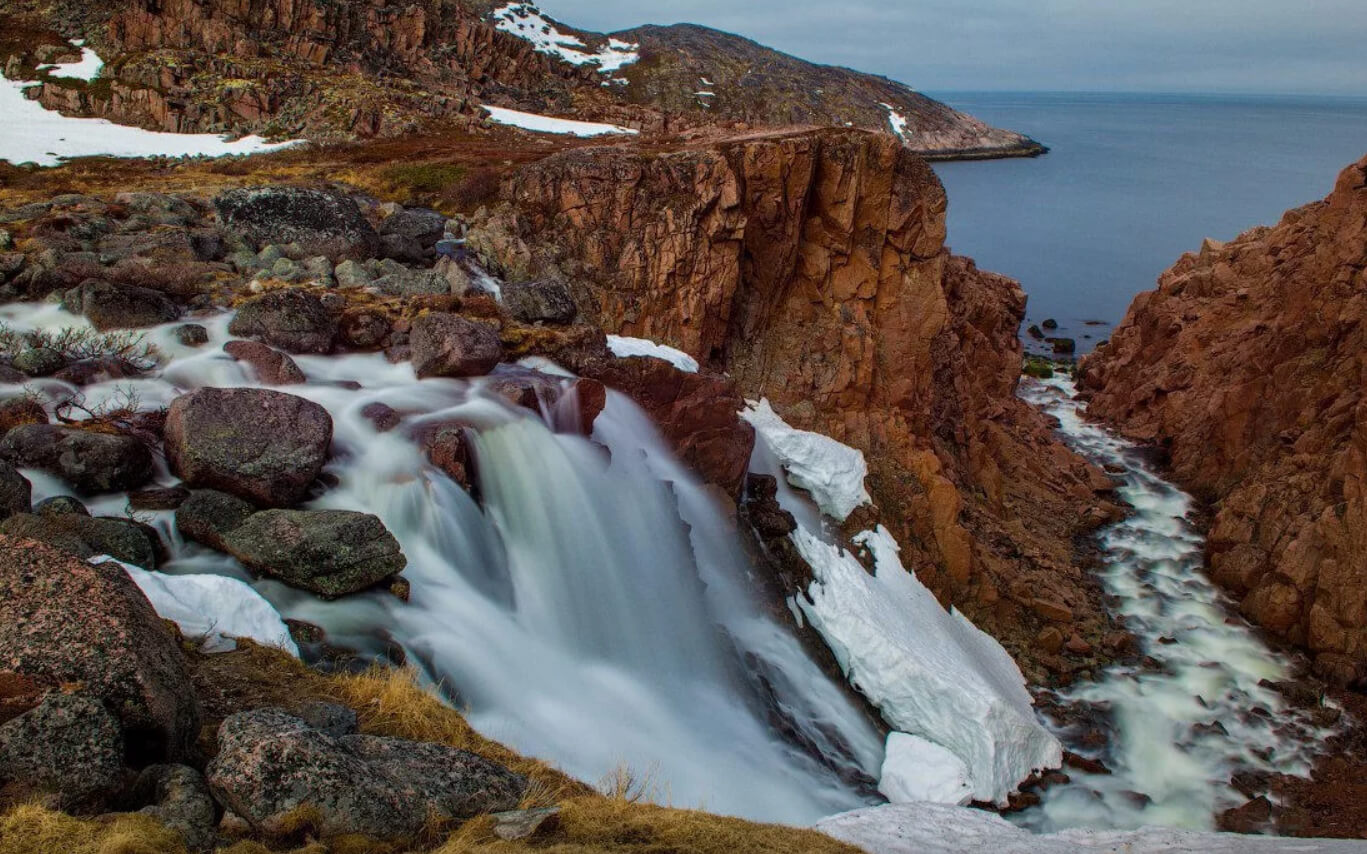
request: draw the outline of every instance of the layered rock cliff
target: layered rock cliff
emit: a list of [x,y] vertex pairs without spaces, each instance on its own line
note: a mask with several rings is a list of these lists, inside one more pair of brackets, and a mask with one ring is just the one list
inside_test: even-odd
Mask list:
[[1109,517],[1108,480],[1054,440],[1043,418],[1014,396],[1022,352],[1016,333],[1024,311],[1025,295],[1014,281],[982,271],[945,250],[945,193],[926,163],[888,136],[836,130],[747,138],[662,154],[621,148],[580,149],[555,155],[517,171],[503,186],[504,202],[475,219],[471,244],[511,281],[550,277],[571,283],[581,310],[611,332],[650,338],[685,350],[710,367],[730,373],[748,397],[766,397],[789,424],[833,437],[866,452],[872,496],[920,577],[1030,658],[1036,658],[1035,637],[1053,620],[1056,634],[1100,638],[1103,617],[1074,550],[1073,538]]
[[1327,199],[1289,212],[1275,227],[1258,227],[1223,245],[1209,241],[1161,276],[1157,290],[1139,295],[1113,337],[1085,362],[1084,386],[1092,395],[1090,409],[1138,439],[1160,442],[1168,450],[1176,479],[1214,505],[1207,559],[1212,575],[1235,595],[1246,617],[1312,652],[1319,672],[1346,682],[1367,675],[1367,411],[1362,400],[1367,363],[1367,165],[1366,158],[1345,170]]
[[[747,124],[756,128],[819,123],[892,132],[923,154],[961,157],[1034,155],[1045,149],[1025,136],[992,128],[893,81],[844,69],[814,65],[731,35],[696,26],[653,27],[606,36],[574,29],[545,17],[532,5],[470,0],[421,0],[396,6],[379,0],[339,3],[322,0],[138,0],[130,3],[19,0],[2,10],[0,31],[0,57],[8,76],[42,79],[37,96],[49,108],[166,130],[287,135],[325,141],[408,134],[420,128],[479,131],[482,103],[616,124],[648,132],[677,132]],[[60,50],[64,38],[86,38],[107,62],[103,77],[91,84],[42,74],[40,57]]]

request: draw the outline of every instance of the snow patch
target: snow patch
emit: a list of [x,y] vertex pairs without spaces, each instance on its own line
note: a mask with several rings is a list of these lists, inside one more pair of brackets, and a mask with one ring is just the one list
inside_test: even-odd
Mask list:
[[147,597],[160,617],[174,621],[188,638],[204,638],[201,649],[209,653],[226,652],[237,648],[233,638],[242,638],[283,650],[296,657],[300,655],[281,616],[268,601],[242,580],[214,575],[173,575],[145,570],[102,555],[91,560],[93,564],[112,562],[120,565]]
[[892,105],[884,102],[880,105],[889,111],[888,120],[893,133],[905,142],[908,140],[906,131],[908,122],[905,116],[894,108]]
[[1063,748],[1037,721],[1022,673],[1002,647],[956,611],[945,611],[929,590],[901,565],[898,544],[883,526],[854,537],[856,544],[871,550],[876,570],[872,577],[854,556],[801,527],[790,536],[804,559],[810,564],[815,578],[801,606],[833,652],[848,678],[880,711],[886,722],[896,729],[942,746],[959,758],[967,768],[972,799],[1004,805],[1018,783],[1036,771],[1061,765]]
[[1324,854],[1360,852],[1367,848],[1360,840],[1298,839],[1152,828],[1133,830],[1095,830],[1077,829],[1037,836],[991,813],[970,808],[921,803],[871,807],[831,816],[815,824],[818,831],[874,854],[974,854],[986,851],[996,854],[1075,854],[1079,852],[1146,854]]
[[668,361],[681,371],[691,373],[698,373],[699,365],[695,359],[683,351],[645,339],[613,335],[607,335],[609,349],[618,357],[652,357]]
[[212,134],[182,134],[150,131],[97,118],[69,117],[47,109],[24,95],[32,83],[0,79],[0,142],[0,158],[15,163],[33,162],[40,166],[54,166],[67,158],[101,155],[117,157],[184,156],[218,156],[248,154],[279,149],[298,142],[270,143],[258,136],[247,136],[234,141]]
[[485,105],[481,108],[490,113],[493,122],[542,133],[564,134],[582,137],[588,137],[612,134],[637,134],[638,130],[608,124],[594,123],[551,117],[504,108]]
[[766,398],[757,402],[750,401],[740,415],[755,428],[781,463],[791,484],[808,491],[823,513],[842,523],[857,507],[872,501],[864,486],[867,464],[862,452],[823,435],[793,428],[774,412]]
[[554,22],[546,18],[533,3],[510,3],[492,13],[497,28],[530,42],[538,52],[549,55],[576,66],[593,65],[602,73],[614,72],[639,60],[639,45],[612,38],[607,39],[607,45],[593,52],[580,37],[559,30]]
[[919,737],[899,732],[891,732],[887,737],[884,762],[880,773],[879,792],[892,803],[928,802],[964,806],[972,800],[972,792],[968,783],[969,771],[960,758],[939,745]]
[[76,79],[88,82],[93,81],[99,74],[104,64],[103,60],[91,49],[84,46],[84,41],[74,41],[73,45],[81,50],[81,59],[74,63],[58,64],[42,66],[38,69],[55,77]]

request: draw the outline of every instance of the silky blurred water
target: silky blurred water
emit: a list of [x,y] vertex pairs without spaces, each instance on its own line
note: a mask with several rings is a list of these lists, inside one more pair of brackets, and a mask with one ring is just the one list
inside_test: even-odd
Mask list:
[[1207,237],[1225,241],[1258,224],[1274,224],[1286,209],[1320,199],[1329,192],[1339,171],[1367,153],[1367,98],[1230,97],[1057,94],[950,93],[935,96],[994,125],[1023,132],[1051,147],[1050,154],[1037,159],[935,164],[949,195],[949,244],[955,252],[975,258],[982,267],[1020,279],[1030,297],[1027,326],[1054,317],[1061,325],[1057,335],[1076,338],[1081,353],[1109,335],[1109,326],[1087,326],[1086,320],[1118,323],[1136,293],[1152,288],[1159,274]]

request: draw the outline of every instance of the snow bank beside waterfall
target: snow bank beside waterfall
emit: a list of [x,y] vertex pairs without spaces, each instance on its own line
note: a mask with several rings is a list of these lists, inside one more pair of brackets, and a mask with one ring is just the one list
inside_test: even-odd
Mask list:
[[965,805],[972,800],[968,768],[960,758],[945,748],[919,737],[899,732],[891,732],[887,737],[885,755],[878,785],[879,792],[892,803],[912,803],[925,802],[954,805]]
[[750,401],[740,415],[755,428],[782,465],[791,484],[808,491],[824,514],[842,522],[858,507],[872,501],[863,484],[867,473],[867,464],[861,452],[824,435],[793,428],[774,412],[766,398],[758,402]]
[[946,612],[928,589],[901,565],[898,544],[884,527],[856,536],[856,543],[871,550],[877,571],[872,577],[854,556],[799,527],[791,537],[815,576],[801,607],[810,623],[820,632],[852,684],[879,709],[885,721],[895,729],[924,739],[949,750],[967,766],[969,787],[974,800],[1003,804],[1019,782],[1038,769],[1058,767],[1062,760],[1062,745],[1038,723],[1023,676],[1011,658],[998,643],[957,612]]
[[202,650],[210,653],[231,651],[237,647],[233,638],[242,638],[281,649],[298,658],[299,652],[282,618],[272,605],[249,585],[237,579],[208,574],[174,575],[147,571],[106,556],[92,558],[92,563],[112,562],[120,565],[148,598],[157,614],[176,623],[187,638],[203,638]]
[[510,3],[494,11],[492,15],[497,28],[530,42],[538,52],[552,56],[575,66],[594,65],[603,73],[614,72],[639,60],[639,45],[625,42],[615,38],[609,38],[605,46],[593,52],[579,36],[559,30],[553,22],[543,16],[539,9],[532,3]]
[[614,134],[636,135],[638,130],[614,125],[588,122],[558,118],[486,105],[481,108],[490,113],[491,119],[496,123],[515,127],[534,132],[589,137]]
[[640,356],[657,358],[669,362],[680,370],[691,373],[698,373],[699,365],[695,359],[683,351],[645,339],[613,335],[607,335],[608,346],[612,353],[619,357],[631,357]]
[[874,854],[974,854],[986,851],[995,854],[1074,854],[1080,852],[1147,854],[1342,854],[1367,850],[1361,840],[1281,838],[1148,827],[1135,830],[1070,830],[1037,836],[995,815],[981,810],[933,804],[896,804],[857,810],[822,819],[815,829]]

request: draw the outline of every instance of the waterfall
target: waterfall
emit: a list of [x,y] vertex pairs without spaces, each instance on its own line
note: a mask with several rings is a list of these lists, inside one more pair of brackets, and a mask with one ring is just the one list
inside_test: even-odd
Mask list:
[[[253,579],[234,560],[178,537],[169,510],[153,519],[173,553],[161,571],[174,574],[219,573],[248,581],[286,617],[323,626],[331,643],[378,656],[395,647],[483,733],[593,783],[623,764],[650,781],[649,796],[663,803],[798,825],[871,801],[850,781],[876,778],[882,758],[882,736],[752,597],[751,567],[734,524],[700,483],[673,458],[649,420],[627,397],[611,392],[591,438],[553,429],[568,420],[545,407],[540,414],[512,406],[480,380],[415,379],[410,364],[391,365],[378,353],[328,357],[296,356],[310,382],[281,389],[322,404],[334,419],[333,455],[324,475],[333,484],[308,507],[357,509],[380,516],[408,557],[409,603],[376,591],[328,603],[269,579]],[[83,390],[91,404],[130,387],[146,406],[161,406],[197,386],[256,386],[243,367],[222,353],[227,317],[205,320],[212,340],[198,351],[177,344],[168,325],[148,335],[170,359],[158,376],[95,385]],[[426,422],[460,423],[472,436],[479,503],[426,460],[406,430]],[[1,313],[17,327],[86,322],[44,307],[8,306]],[[403,426],[380,433],[362,411],[378,402],[407,415]],[[63,490],[59,482],[35,476],[35,501]],[[123,496],[108,496],[91,503],[96,512],[121,513]],[[50,382],[44,389],[51,397],[75,391]],[[505,364],[500,374],[527,370]],[[163,469],[159,483],[175,482]]]

